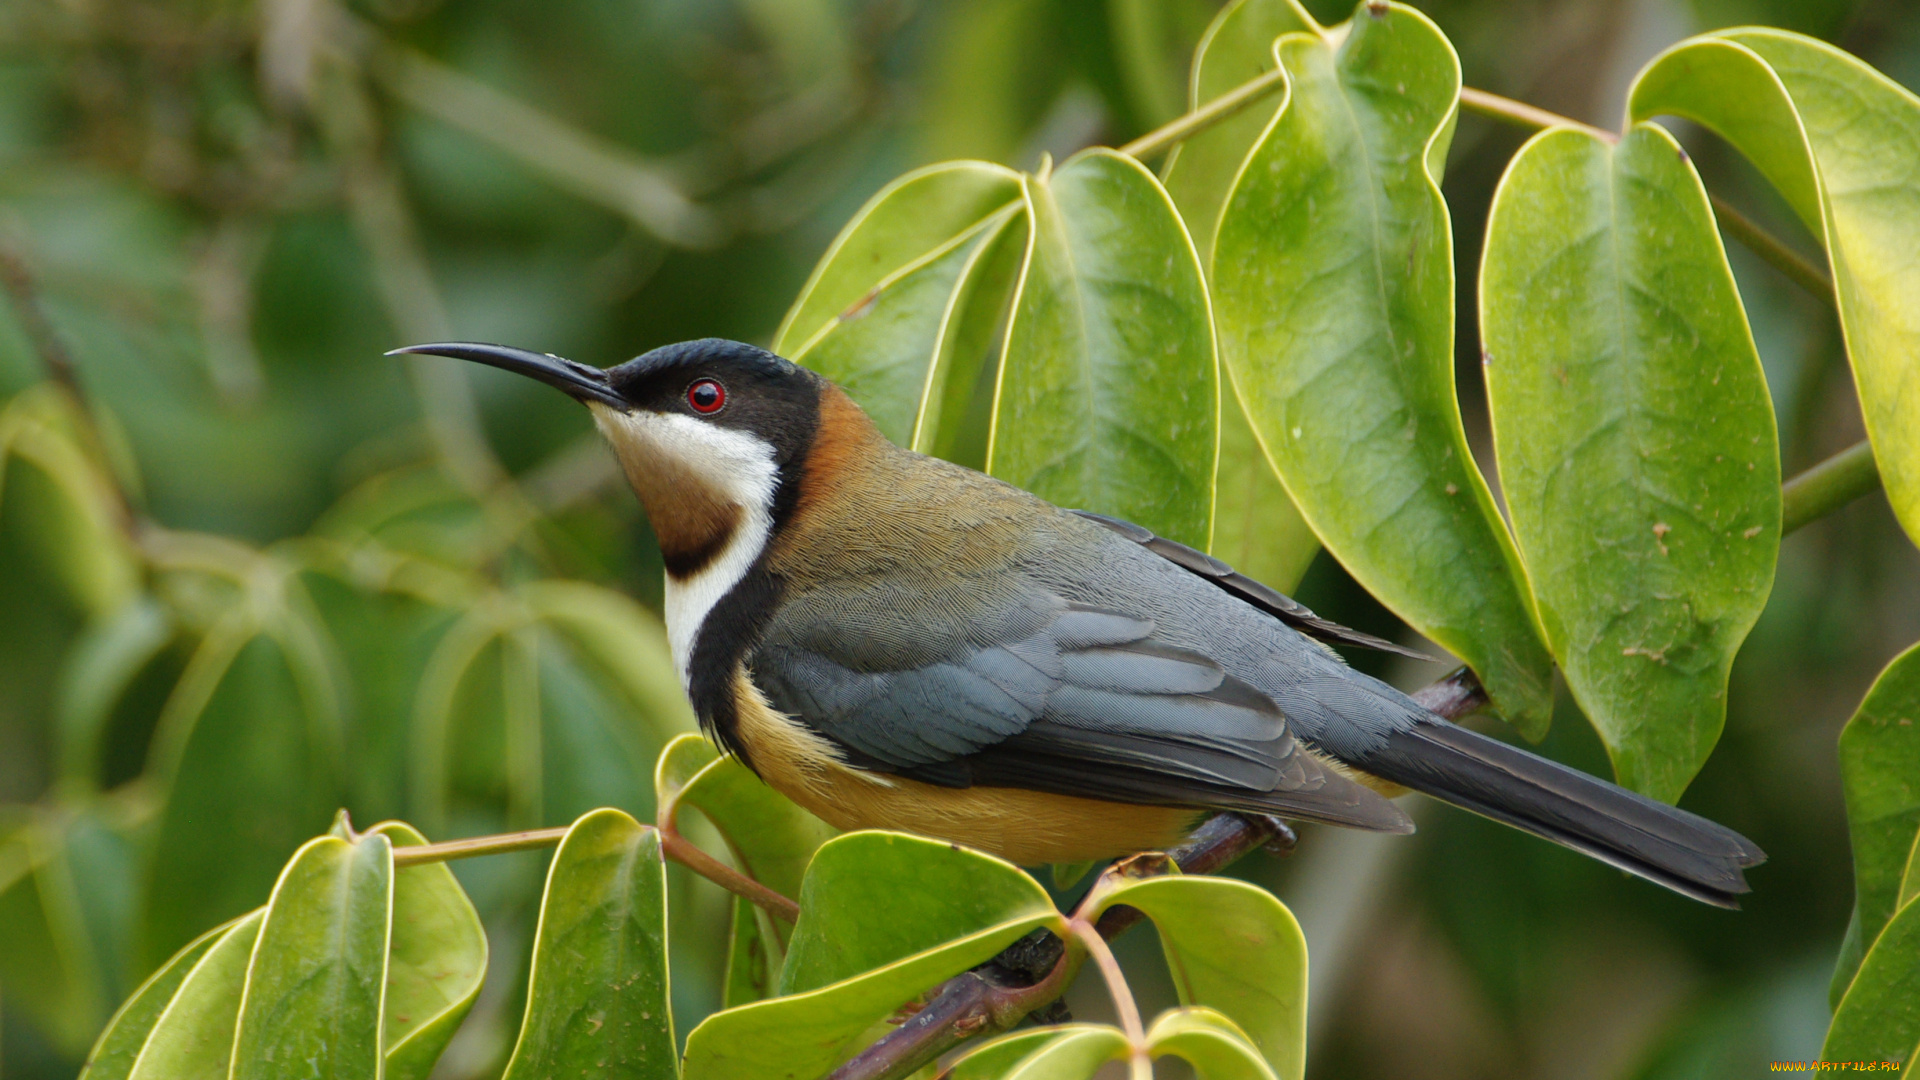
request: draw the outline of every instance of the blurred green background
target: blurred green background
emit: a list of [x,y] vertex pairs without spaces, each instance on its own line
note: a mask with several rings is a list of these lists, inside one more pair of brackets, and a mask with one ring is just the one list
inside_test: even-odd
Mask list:
[[[665,342],[712,335],[765,343],[826,244],[866,197],[909,167],[962,156],[1027,167],[1093,143],[1117,144],[1182,111],[1187,57],[1216,6],[1206,0],[350,0],[7,0],[0,4],[0,251],[14,281],[0,311],[0,400],[47,377],[31,320],[36,309],[70,355],[140,514],[168,531],[225,534],[259,546],[314,535],[351,549],[366,537],[458,577],[442,604],[371,580],[365,566],[299,578],[349,677],[342,759],[311,765],[291,836],[323,830],[330,805],[344,800],[359,821],[441,815],[441,835],[564,821],[603,801],[647,813],[650,750],[682,717],[663,705],[636,736],[631,689],[580,634],[498,638],[495,680],[457,675],[448,692],[460,711],[512,710],[514,655],[539,668],[547,739],[542,777],[511,776],[513,718],[480,727],[449,765],[462,799],[423,809],[402,729],[439,635],[482,600],[549,576],[597,581],[657,608],[661,568],[644,523],[575,405],[524,379],[429,359],[409,368],[381,351],[444,336],[513,343],[606,365]],[[1920,558],[1877,495],[1788,538],[1770,605],[1737,664],[1725,737],[1683,804],[1749,834],[1771,855],[1742,914],[1698,906],[1507,829],[1428,804],[1413,839],[1309,830],[1296,854],[1238,868],[1275,889],[1306,926],[1314,969],[1310,1077],[1750,1077],[1770,1060],[1816,1058],[1852,886],[1833,741],[1877,670],[1920,635]],[[50,525],[42,475],[16,462],[0,495],[0,836],[27,823],[65,844],[87,976],[48,991],[18,903],[1,900],[0,1078],[70,1077],[107,1011],[183,936],[265,898],[255,870],[176,905],[172,924],[141,910],[158,878],[141,860],[168,826],[144,772],[167,695],[208,627],[174,625],[112,706],[90,763],[99,791],[71,788],[60,725],[91,677],[73,658],[96,613],[59,580],[69,541]],[[1700,29],[1765,22],[1833,40],[1909,87],[1920,86],[1920,8],[1902,0],[1445,0],[1421,4],[1460,49],[1466,83],[1614,128],[1628,79],[1656,51]],[[1863,437],[1833,318],[1746,251],[1729,245],[1777,406],[1789,474]],[[495,977],[440,1074],[496,1075],[511,1036],[543,856],[521,855],[458,865],[493,935]],[[1474,281],[1490,192],[1525,133],[1462,116],[1446,174],[1462,285]],[[711,886],[679,879],[679,1031],[712,1007],[725,907]],[[1709,186],[1813,254],[1818,248],[1747,165],[1707,136],[1681,131]],[[1406,633],[1323,554],[1300,591],[1322,613],[1374,632]],[[1461,398],[1477,448],[1487,443],[1471,291],[1459,295]],[[1605,753],[1565,702],[1546,751],[1603,774]],[[1121,942],[1149,1008],[1172,1001],[1149,934]],[[218,828],[171,834],[175,856],[216,873],[229,859]],[[168,594],[168,610],[221,612],[221,601]],[[193,574],[167,574],[154,589],[213,589]],[[1089,1019],[1106,1009],[1098,988],[1069,999]],[[0,858],[0,889],[36,857]],[[1347,5],[1314,0],[1323,22],[1346,18]],[[1411,686],[1433,669],[1376,669]]]

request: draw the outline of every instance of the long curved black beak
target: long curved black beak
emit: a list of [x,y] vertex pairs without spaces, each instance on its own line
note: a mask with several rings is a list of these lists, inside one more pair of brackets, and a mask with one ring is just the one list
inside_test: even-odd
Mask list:
[[443,356],[480,363],[521,374],[554,387],[583,402],[597,401],[625,412],[631,407],[609,384],[606,373],[600,369],[552,355],[488,343],[450,342],[422,344],[391,350],[386,356],[410,354]]

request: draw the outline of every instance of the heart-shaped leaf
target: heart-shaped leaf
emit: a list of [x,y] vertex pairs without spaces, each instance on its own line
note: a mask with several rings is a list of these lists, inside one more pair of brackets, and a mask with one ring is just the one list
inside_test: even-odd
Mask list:
[[1436,179],[1451,134],[1459,85],[1459,64],[1449,43],[1426,17],[1401,4],[1368,4],[1337,45],[1314,34],[1287,34],[1275,46],[1291,81],[1290,95],[1242,170],[1219,222],[1211,273],[1223,358],[1248,407],[1254,430],[1304,516],[1335,557],[1387,607],[1474,667],[1500,714],[1536,740],[1550,721],[1551,658],[1538,636],[1517,555],[1466,443],[1453,380],[1453,281],[1450,224]]
[[1833,273],[1835,297],[1865,421],[1890,504],[1910,536],[1920,543],[1920,424],[1920,385],[1912,359],[1920,353],[1920,269],[1911,256],[1911,237],[1920,226],[1920,187],[1913,183],[1913,162],[1920,159],[1920,99],[1858,59],[1823,42],[1785,31],[1745,27],[1687,40],[1657,57],[1640,73],[1629,95],[1629,115],[1636,121],[1667,113],[1697,121],[1728,139],[1768,178],[1826,247]]
[[678,1077],[678,1060],[668,993],[666,878],[658,832],[616,809],[589,812],[572,825],[555,854],[548,875],[534,947],[525,1018],[504,1080],[534,1080],[583,1074],[644,1080]]
[[382,1036],[394,894],[391,846],[385,835],[368,835],[353,843],[334,836],[318,837],[302,847],[288,864],[275,887],[249,966],[233,1046],[232,1080],[267,1080],[295,1073],[318,1080],[374,1080],[383,1074],[384,1041]]
[[1615,147],[1588,133],[1560,128],[1534,137],[1515,156],[1494,198],[1481,273],[1480,302],[1487,388],[1502,482],[1515,536],[1546,636],[1574,695],[1603,738],[1622,785],[1674,802],[1708,757],[1724,724],[1727,686],[1734,655],[1762,610],[1771,586],[1780,537],[1780,456],[1765,378],[1704,189],[1685,154],[1662,127],[1641,123]]

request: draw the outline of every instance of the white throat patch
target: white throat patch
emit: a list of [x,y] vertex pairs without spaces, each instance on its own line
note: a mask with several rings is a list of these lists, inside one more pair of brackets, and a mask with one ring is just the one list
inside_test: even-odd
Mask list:
[[601,433],[611,442],[631,477],[637,469],[680,475],[740,509],[739,523],[721,551],[690,577],[679,579],[668,573],[665,584],[665,617],[671,651],[684,687],[687,683],[692,650],[701,626],[721,598],[737,585],[763,550],[771,533],[773,498],[779,474],[772,446],[754,435],[682,415],[653,413],[641,410],[625,414],[596,402],[589,405]]

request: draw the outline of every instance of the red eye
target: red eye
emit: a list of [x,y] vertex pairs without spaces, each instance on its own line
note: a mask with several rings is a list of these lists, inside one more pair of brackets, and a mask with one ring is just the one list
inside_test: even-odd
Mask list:
[[725,404],[726,394],[724,387],[717,381],[710,379],[702,379],[692,384],[687,391],[687,399],[690,406],[697,412],[703,414],[711,414],[720,410]]

